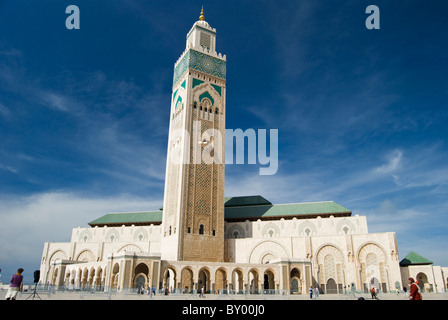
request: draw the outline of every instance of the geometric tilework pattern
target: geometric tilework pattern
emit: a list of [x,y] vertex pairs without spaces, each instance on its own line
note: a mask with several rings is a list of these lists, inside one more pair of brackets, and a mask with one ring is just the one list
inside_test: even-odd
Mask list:
[[177,82],[180,77],[190,68],[222,79],[226,79],[226,61],[222,60],[200,52],[191,49],[186,52],[184,56],[177,66],[175,67],[173,79],[173,85]]

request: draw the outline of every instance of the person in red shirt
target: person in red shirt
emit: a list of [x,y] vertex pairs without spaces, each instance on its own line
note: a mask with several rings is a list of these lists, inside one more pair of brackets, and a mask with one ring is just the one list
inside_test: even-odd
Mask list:
[[421,294],[419,293],[419,289],[413,278],[409,278],[410,286],[410,300],[422,300]]

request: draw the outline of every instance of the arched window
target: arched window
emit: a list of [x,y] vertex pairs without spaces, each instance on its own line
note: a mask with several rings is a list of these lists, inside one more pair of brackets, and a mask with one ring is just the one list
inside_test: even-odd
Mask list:
[[201,224],[199,228],[199,234],[204,234],[204,225]]

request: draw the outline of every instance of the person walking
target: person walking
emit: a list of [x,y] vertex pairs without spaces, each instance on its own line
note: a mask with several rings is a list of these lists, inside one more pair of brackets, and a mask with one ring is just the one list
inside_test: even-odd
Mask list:
[[371,293],[372,299],[378,299],[376,293],[376,288],[374,285],[371,289]]
[[410,279],[409,277],[410,287],[410,292],[409,294],[410,300],[422,300],[422,297],[420,293],[419,294],[419,289],[416,283],[415,284],[415,280],[411,277]]
[[24,270],[23,268],[18,268],[17,273],[13,275],[10,281],[10,286],[6,295],[6,300],[16,300],[17,295],[19,291],[22,291],[23,287],[23,278],[22,274]]
[[311,300],[313,297],[313,289],[311,286],[309,290],[310,298]]

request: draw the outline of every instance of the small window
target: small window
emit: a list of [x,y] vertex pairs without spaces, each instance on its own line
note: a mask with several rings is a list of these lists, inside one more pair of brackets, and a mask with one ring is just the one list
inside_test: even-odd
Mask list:
[[203,32],[201,32],[200,35],[200,45],[205,48],[210,49],[211,43],[211,35]]
[[215,230],[212,231],[212,232],[213,237],[214,236],[216,235]]
[[188,226],[187,233],[191,233],[191,227],[189,227]]
[[202,234],[200,235],[204,234],[204,225],[201,224],[199,228],[199,234]]

